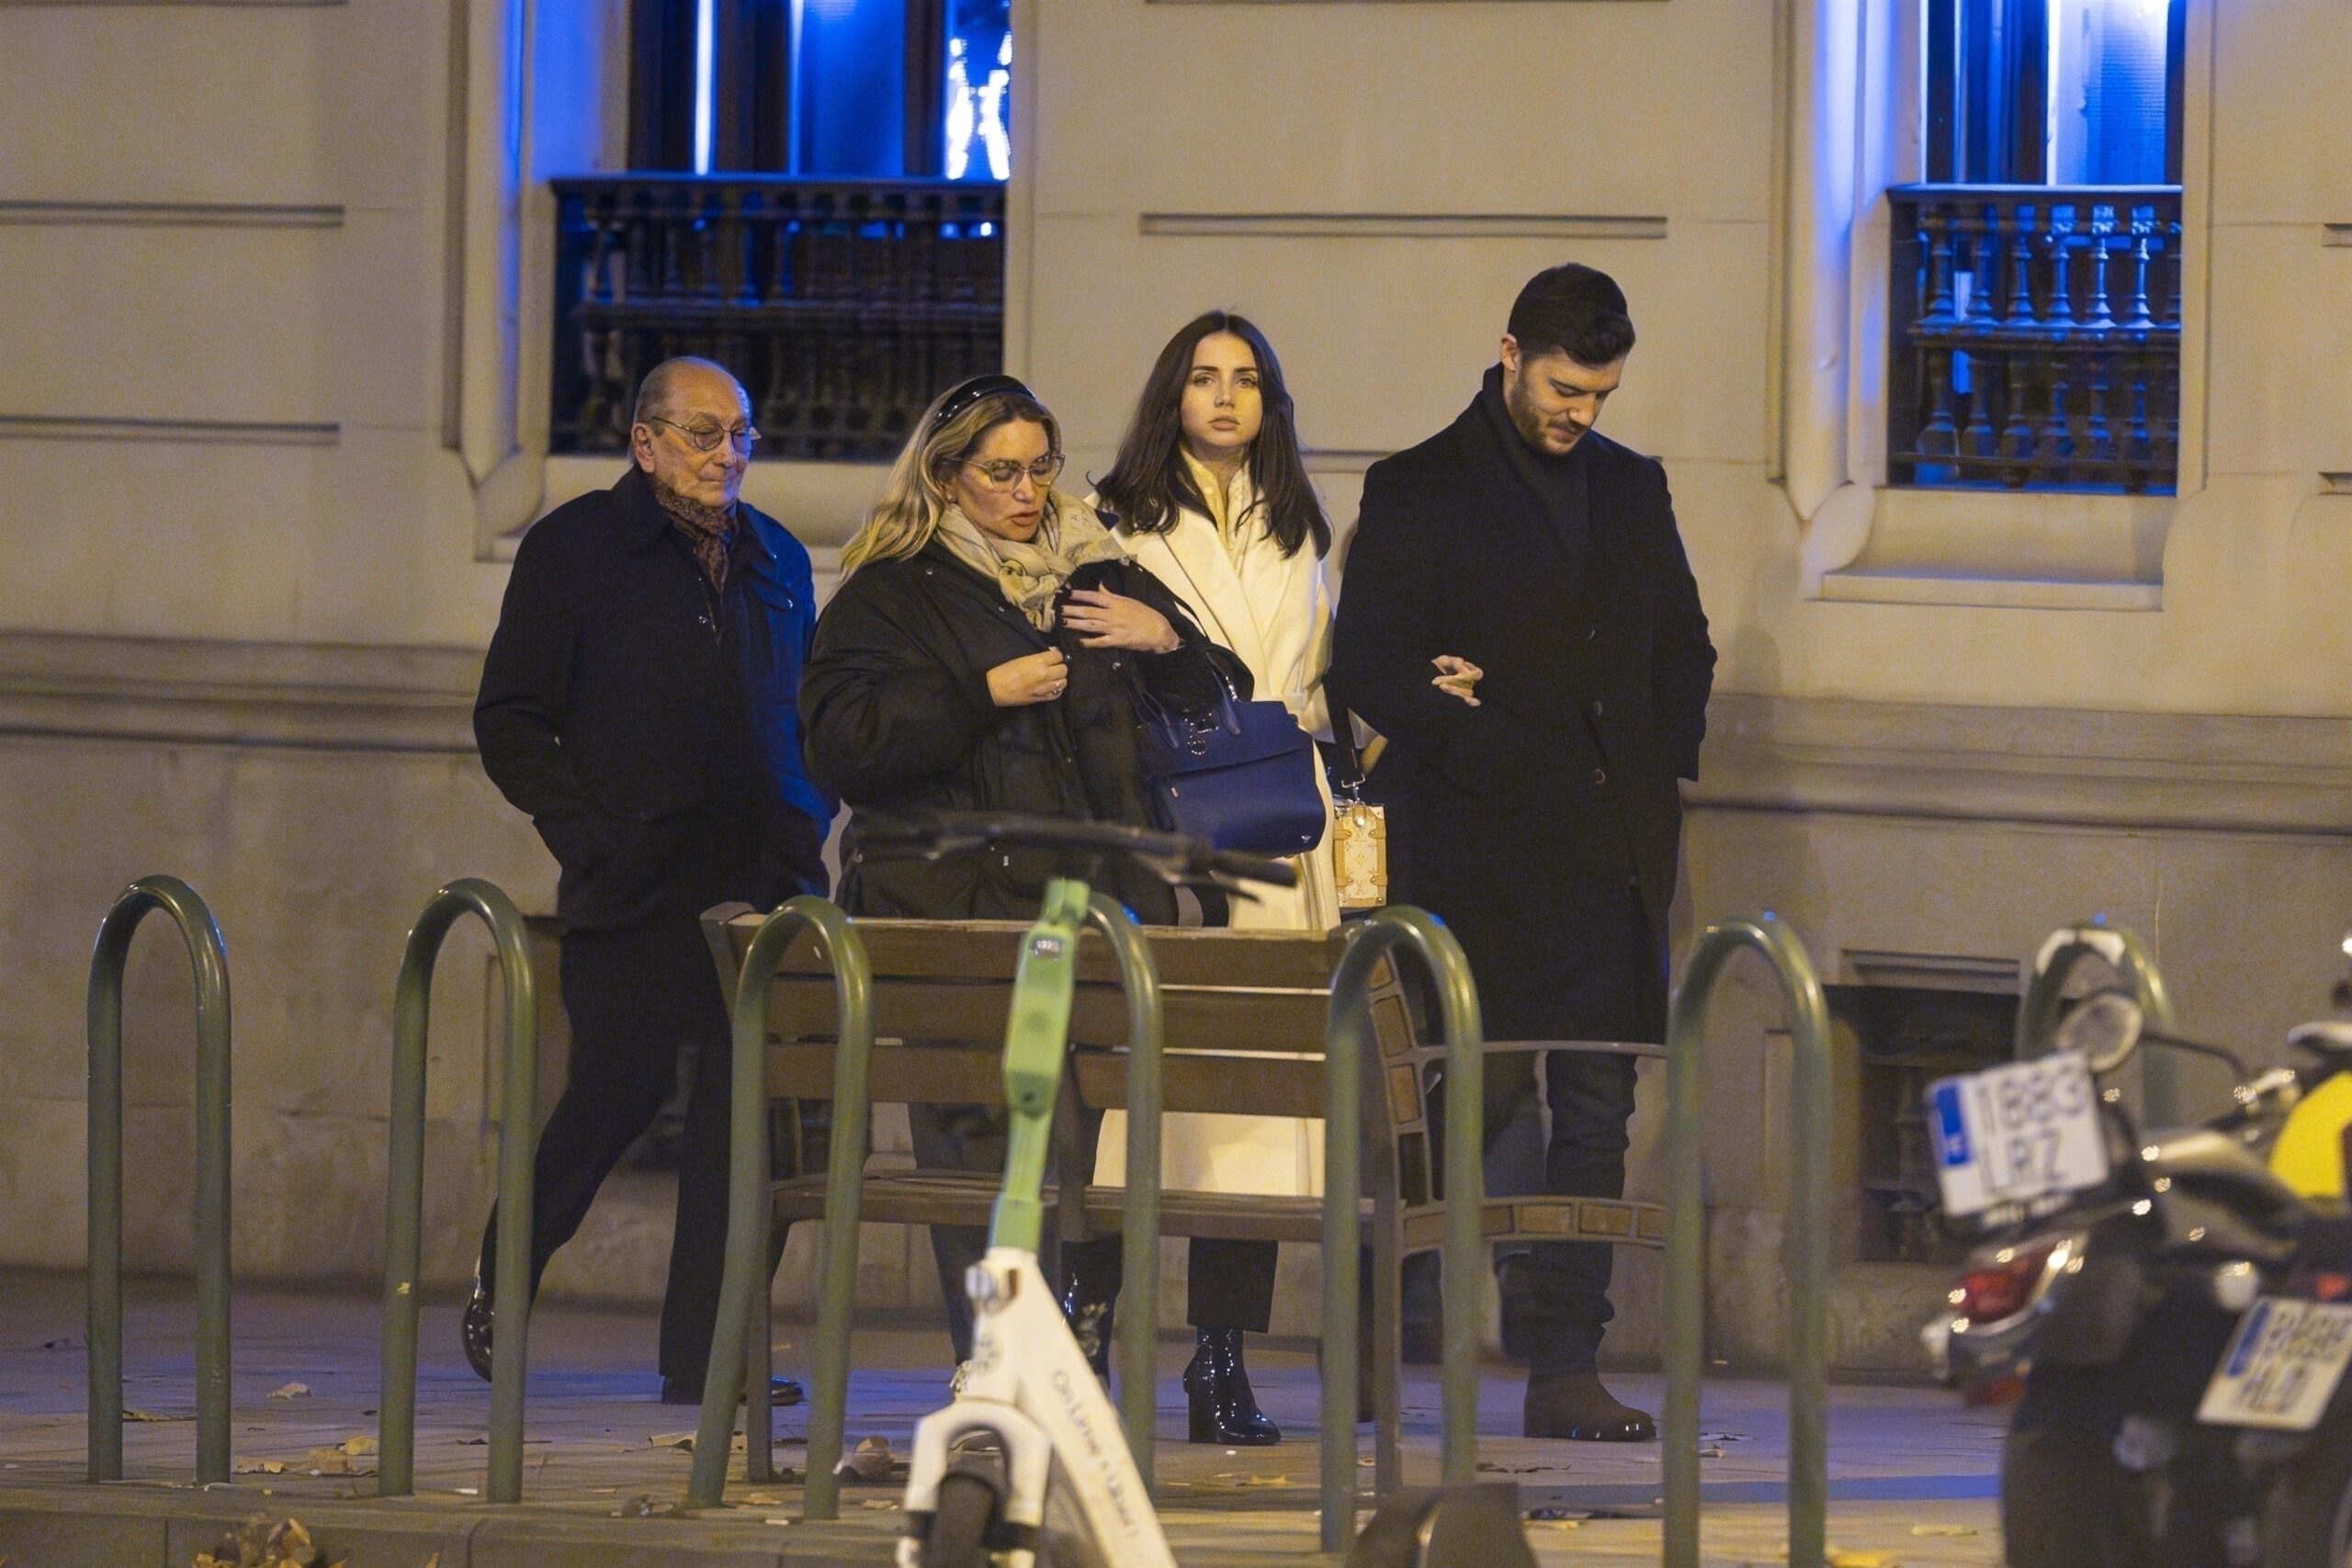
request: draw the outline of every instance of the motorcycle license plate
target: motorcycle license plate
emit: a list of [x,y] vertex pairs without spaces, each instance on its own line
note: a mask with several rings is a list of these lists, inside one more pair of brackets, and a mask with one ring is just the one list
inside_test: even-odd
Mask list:
[[2198,1419],[2206,1424],[2309,1432],[2327,1410],[2352,1356],[2352,1305],[2279,1298],[2259,1299],[2242,1319],[2199,1405]]
[[2086,1061],[2077,1053],[2056,1054],[1934,1082],[1928,1090],[1928,1109],[1944,1212],[1952,1216],[1971,1215],[1994,1206],[2093,1188],[2107,1180],[2109,1170],[2096,1089]]

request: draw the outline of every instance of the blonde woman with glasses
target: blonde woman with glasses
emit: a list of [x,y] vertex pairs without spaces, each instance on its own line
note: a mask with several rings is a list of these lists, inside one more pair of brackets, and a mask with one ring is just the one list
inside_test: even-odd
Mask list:
[[[820,620],[800,694],[811,775],[850,806],[840,900],[855,916],[945,919],[1033,918],[1053,863],[1049,855],[977,855],[942,863],[861,861],[856,847],[868,815],[929,809],[1007,810],[1152,827],[1155,819],[1136,755],[1137,698],[1146,693],[1182,713],[1213,714],[1222,676],[1248,692],[1248,672],[1200,632],[1177,598],[1132,561],[1086,502],[1056,487],[1062,464],[1058,423],[1028,389],[1012,377],[985,376],[953,388],[928,410],[897,460],[882,500],[842,554],[845,578]],[[1002,1118],[978,1107],[910,1107],[917,1163],[930,1168],[1001,1168]],[[1063,1302],[1098,1371],[1106,1373],[1118,1240],[1063,1249],[1071,1281]],[[979,1231],[943,1225],[932,1232],[958,1361],[970,1354],[970,1311],[957,1282],[982,1251]],[[1158,882],[1126,871],[1110,887],[1148,923],[1178,923],[1173,895]]]

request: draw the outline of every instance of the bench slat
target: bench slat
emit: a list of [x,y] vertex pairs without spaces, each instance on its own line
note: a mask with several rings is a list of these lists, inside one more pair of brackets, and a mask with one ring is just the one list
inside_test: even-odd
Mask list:
[[[1157,967],[1163,983],[1327,990],[1345,942],[1338,933],[1147,927]],[[860,919],[855,922],[877,981],[907,976],[1008,980],[1013,973],[1027,922]],[[1087,931],[1079,951],[1080,981],[1116,985],[1116,969],[1108,948],[1098,934]],[[784,973],[822,976],[830,973],[817,956],[814,938],[804,934],[790,944],[779,965]],[[741,916],[725,928],[739,966],[759,925],[759,916]]]
[[[1294,1054],[1319,1052],[1328,1021],[1328,994],[1295,989],[1277,990],[1165,986],[1162,993],[1164,1048]],[[907,979],[877,980],[873,988],[876,1033],[885,1038],[986,1041],[1001,1044],[1011,995],[1009,979],[989,980]],[[820,979],[779,978],[771,985],[768,1026],[772,1036],[786,1039],[829,1038],[837,1024],[838,1004],[831,976]],[[1069,1038],[1080,1045],[1119,1046],[1125,1043],[1125,1001],[1115,986],[1091,984],[1079,987],[1073,1001]]]

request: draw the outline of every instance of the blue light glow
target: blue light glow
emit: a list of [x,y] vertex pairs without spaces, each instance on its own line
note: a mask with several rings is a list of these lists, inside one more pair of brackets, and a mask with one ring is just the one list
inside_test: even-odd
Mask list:
[[695,28],[694,137],[694,173],[707,174],[711,171],[714,133],[715,65],[715,0],[697,0]]

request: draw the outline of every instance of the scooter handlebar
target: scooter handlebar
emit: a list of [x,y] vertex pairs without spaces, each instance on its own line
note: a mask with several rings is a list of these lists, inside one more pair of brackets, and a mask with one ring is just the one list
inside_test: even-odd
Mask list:
[[1143,867],[1169,885],[1208,886],[1238,892],[1245,882],[1287,887],[1296,886],[1296,869],[1287,861],[1217,849],[1204,840],[1173,833],[1109,822],[1007,812],[941,811],[864,817],[856,828],[857,854],[876,860],[938,860],[986,849],[1022,849],[1116,855]]

